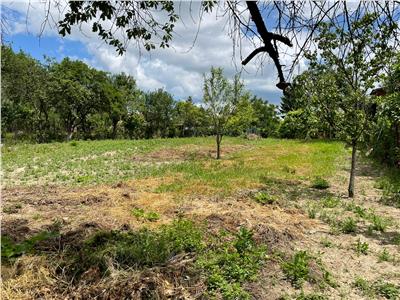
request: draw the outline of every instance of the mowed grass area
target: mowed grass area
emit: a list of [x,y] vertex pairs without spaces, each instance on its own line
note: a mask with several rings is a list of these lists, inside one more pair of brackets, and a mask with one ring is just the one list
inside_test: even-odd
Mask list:
[[215,140],[211,137],[206,138],[192,138],[137,140],[80,141],[65,143],[3,146],[2,151],[4,179],[3,183],[5,187],[48,185],[81,185],[112,184],[121,181],[157,177],[173,177],[172,182],[159,187],[159,191],[184,190],[194,184],[203,185],[215,190],[226,191],[234,187],[244,187],[262,182],[266,177],[305,180],[312,180],[315,176],[330,177],[344,160],[347,152],[341,142],[314,141],[310,142],[293,140],[265,139],[251,141],[246,139],[225,137],[222,144],[222,160],[214,160]]

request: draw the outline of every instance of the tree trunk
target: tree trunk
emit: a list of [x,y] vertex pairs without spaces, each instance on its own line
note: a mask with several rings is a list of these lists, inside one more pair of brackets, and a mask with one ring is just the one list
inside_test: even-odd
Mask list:
[[[396,147],[398,150],[399,152],[400,150],[400,129],[399,122],[395,122],[395,133]],[[395,162],[397,167],[400,168],[400,161],[398,157],[396,157],[396,162]]]
[[217,148],[217,152],[216,159],[220,159],[220,151],[221,135],[219,134],[217,134],[216,137]]
[[117,131],[117,129],[118,121],[115,122],[114,120],[112,126],[113,127],[112,130],[112,139],[116,139]]
[[348,195],[351,199],[352,198],[354,197],[354,193],[355,175],[356,155],[356,145],[357,145],[356,141],[353,140],[352,143],[352,155],[351,164],[350,177],[348,191]]

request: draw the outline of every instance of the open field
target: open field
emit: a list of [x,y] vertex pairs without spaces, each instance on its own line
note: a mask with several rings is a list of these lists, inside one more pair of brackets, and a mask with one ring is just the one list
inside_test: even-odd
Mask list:
[[96,141],[80,141],[68,143],[4,146],[2,150],[3,165],[2,218],[2,299],[219,299],[398,299],[400,295],[400,209],[381,203],[381,183],[386,180],[385,175],[363,159],[357,171],[355,200],[346,198],[349,163],[349,153],[340,142],[263,139],[251,141],[239,138],[224,138],[222,144],[222,160],[215,160],[214,138],[175,139]]

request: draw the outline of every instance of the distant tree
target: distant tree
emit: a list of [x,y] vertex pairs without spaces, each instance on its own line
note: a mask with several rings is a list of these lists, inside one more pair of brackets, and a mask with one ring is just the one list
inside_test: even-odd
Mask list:
[[159,137],[170,137],[174,135],[173,121],[173,117],[175,102],[171,95],[167,92],[162,89],[158,89],[158,90],[145,94],[144,99],[143,115],[145,120],[146,124],[145,134],[146,138]]
[[236,103],[234,111],[232,115],[229,119],[227,125],[227,132],[231,135],[237,136],[242,135],[249,132],[251,129],[252,124],[256,121],[255,111],[250,100],[251,95],[248,92],[243,94],[243,96],[239,98],[238,102]]
[[224,77],[222,68],[216,68],[212,67],[209,75],[204,74],[204,84],[203,88],[204,92],[203,96],[203,100],[208,112],[209,112],[213,129],[213,133],[215,134],[216,138],[217,151],[216,158],[220,160],[220,148],[223,135],[226,133],[227,125],[234,112],[242,92],[243,86],[238,76],[235,76],[233,84],[231,83]]
[[178,136],[182,137],[197,136],[205,133],[204,130],[205,123],[207,120],[207,116],[205,112],[202,108],[195,105],[191,97],[190,97],[185,101],[181,101],[177,102],[175,107],[176,115],[175,125],[177,128],[177,132]]
[[59,114],[67,134],[67,140],[71,139],[75,130],[79,127],[84,136],[88,136],[90,132],[90,127],[88,121],[88,116],[92,113],[105,110],[113,97],[113,90],[106,73],[91,68],[81,61],[74,61],[66,58],[60,63],[54,64],[50,69],[51,83],[50,90],[50,94],[53,100],[54,106]]
[[267,137],[274,136],[277,132],[279,125],[280,121],[277,113],[277,109],[278,109],[276,105],[270,104],[267,101],[255,96],[253,96],[250,101],[254,111],[254,119],[251,126],[257,130],[255,131],[263,137]]

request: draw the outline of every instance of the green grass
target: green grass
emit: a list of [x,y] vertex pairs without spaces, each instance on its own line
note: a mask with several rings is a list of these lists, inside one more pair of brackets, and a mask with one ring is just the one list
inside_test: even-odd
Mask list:
[[[222,155],[222,161],[207,157],[177,161],[157,162],[133,160],[135,156],[145,155],[158,150],[193,146],[214,149],[215,143],[213,136],[205,138],[183,138],[169,139],[80,141],[69,143],[34,144],[4,146],[2,149],[4,180],[5,187],[31,185],[92,185],[106,183],[116,183],[124,180],[172,176],[176,181],[158,188],[158,192],[171,191],[183,191],[195,185],[199,186],[203,185],[212,189],[228,192],[239,186],[244,188],[248,185],[262,182],[267,176],[280,179],[312,181],[317,176],[328,178],[333,175],[337,167],[344,159],[346,152],[341,142],[284,140],[276,139],[263,139],[252,141],[241,138],[235,138],[225,137],[222,146],[222,152],[224,147],[245,146],[232,153]],[[289,165],[295,172],[287,172],[285,166]],[[184,177],[185,181],[179,181],[178,176]]]

